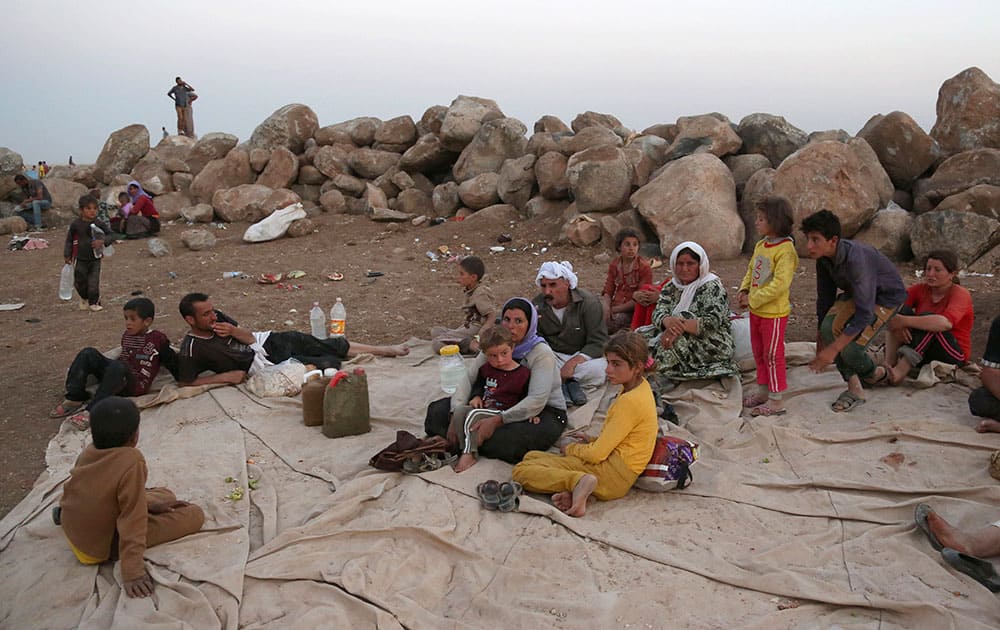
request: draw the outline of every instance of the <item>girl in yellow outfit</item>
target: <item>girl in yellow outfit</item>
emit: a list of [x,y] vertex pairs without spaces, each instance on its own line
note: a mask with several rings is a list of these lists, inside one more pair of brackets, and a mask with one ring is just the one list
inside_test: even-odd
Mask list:
[[545,493],[552,492],[552,504],[572,517],[585,515],[587,500],[591,494],[601,500],[612,500],[624,496],[647,465],[654,449],[658,428],[655,403],[651,388],[643,376],[648,356],[648,346],[645,338],[635,332],[621,332],[612,337],[604,349],[607,362],[606,375],[611,383],[622,386],[622,390],[610,407],[601,434],[594,441],[584,444],[572,444],[562,447],[563,456],[532,450],[513,469],[512,478],[529,491]]

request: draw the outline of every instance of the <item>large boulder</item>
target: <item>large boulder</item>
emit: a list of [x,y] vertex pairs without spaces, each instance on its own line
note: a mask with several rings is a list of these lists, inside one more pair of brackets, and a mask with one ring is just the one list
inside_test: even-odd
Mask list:
[[428,134],[436,134],[440,133],[443,121],[448,111],[448,107],[441,105],[435,105],[430,107],[425,111],[416,125],[418,136],[422,136]]
[[23,158],[20,154],[6,147],[0,147],[0,199],[6,198],[8,194],[17,188],[13,179],[15,175],[22,174],[24,170]]
[[238,138],[232,134],[222,133],[210,133],[199,138],[189,152],[185,160],[189,166],[191,174],[197,176],[206,165],[213,160],[222,159],[238,144]]
[[417,141],[417,129],[413,120],[409,115],[404,115],[383,122],[376,132],[373,141],[378,145],[383,145],[375,147],[393,152],[397,146],[403,148],[398,152],[403,152]]
[[941,211],[972,212],[1000,222],[1000,186],[980,184],[946,198],[937,205],[935,209]]
[[910,247],[910,232],[914,216],[900,207],[890,203],[890,206],[879,210],[868,224],[855,235],[854,239],[869,244],[892,260],[899,261],[908,260],[912,254]]
[[217,191],[252,183],[256,177],[250,166],[248,152],[238,148],[230,151],[225,158],[214,160],[207,165],[195,176],[189,192],[191,197],[197,202],[210,202]]
[[439,135],[444,147],[451,151],[460,152],[473,140],[484,122],[505,116],[495,101],[488,99],[459,95],[450,105],[442,121]]
[[880,162],[896,187],[902,189],[909,189],[917,178],[930,168],[937,158],[938,151],[934,140],[905,112],[895,111],[883,116],[876,116],[859,132],[858,137],[864,138],[875,152]]
[[563,199],[559,200],[547,199],[541,196],[536,196],[529,200],[525,206],[524,210],[527,216],[534,218],[541,218],[558,217],[563,216],[570,204],[569,200]]
[[396,165],[400,159],[400,154],[368,148],[360,148],[350,154],[347,158],[347,162],[350,168],[359,176],[366,179],[375,179]]
[[755,221],[758,204],[766,197],[773,194],[774,185],[775,169],[769,167],[758,170],[751,175],[745,184],[742,193],[739,197],[739,213],[745,227],[746,236],[744,246],[746,252],[752,251],[756,243],[762,236],[757,230]]
[[190,137],[178,135],[172,135],[161,139],[151,151],[164,162],[173,159],[177,159],[182,161],[186,161],[190,151],[196,143],[195,139]]
[[299,163],[298,159],[291,151],[284,147],[279,147],[271,151],[270,157],[265,168],[257,178],[256,183],[275,189],[286,188],[296,181],[298,175]]
[[568,163],[568,158],[560,152],[550,151],[539,157],[534,166],[535,177],[538,183],[540,195],[545,198],[554,200],[568,198],[570,189],[569,182],[566,172]]
[[306,105],[298,104],[289,104],[278,109],[256,127],[247,143],[247,149],[260,148],[271,151],[279,147],[284,147],[296,154],[302,153],[307,139],[312,137],[319,127],[317,116],[313,110]]
[[697,153],[710,153],[720,158],[738,152],[742,144],[741,138],[732,128],[728,120],[723,120],[711,115],[678,118],[677,125],[678,134],[666,151],[666,159],[671,160]]
[[461,183],[458,188],[458,193],[461,200],[466,206],[474,210],[481,209],[498,203],[500,199],[497,190],[499,174],[491,172],[487,172],[476,176]]
[[338,174],[322,185],[321,193],[331,189],[336,189],[347,195],[354,197],[360,197],[365,191],[366,181],[347,174]]
[[140,159],[150,151],[150,142],[149,133],[145,126],[137,124],[133,124],[113,132],[107,139],[95,164],[94,175],[100,182],[107,184],[118,174],[129,173]]
[[[832,141],[809,144],[785,160],[777,169],[774,181],[774,193],[787,198],[794,209],[794,221],[797,226],[804,217],[823,209],[831,210],[841,220],[843,237],[851,237],[882,207],[887,205],[894,191],[891,181],[881,166],[869,145],[862,139],[855,138],[846,144]],[[800,239],[797,246],[800,254],[805,253],[805,239]]]
[[842,129],[828,129],[830,130],[815,131],[808,134],[808,143],[827,141],[834,141],[846,143],[854,136]]
[[537,133],[541,132],[548,133],[570,133],[572,129],[556,116],[550,115],[544,115],[533,124],[533,133]]
[[132,178],[140,182],[144,190],[152,195],[161,195],[174,191],[172,175],[161,160],[154,155],[150,154],[140,160],[132,170],[131,174]]
[[399,168],[408,172],[415,172],[426,173],[441,169],[450,165],[456,159],[457,154],[445,148],[440,138],[431,132],[420,137],[416,143],[404,152],[398,163]]
[[437,216],[446,217],[453,216],[461,204],[458,191],[459,185],[454,182],[447,182],[434,187],[432,194],[432,204],[434,211]]
[[498,195],[504,203],[515,206],[518,210],[522,210],[527,202],[531,198],[535,183],[534,168],[536,157],[532,154],[527,154],[519,158],[506,160],[500,168],[497,186]]
[[383,123],[380,119],[373,117],[358,117],[342,123],[343,127],[347,130],[353,144],[359,147],[363,147],[368,146],[374,143],[377,132]]
[[555,138],[556,148],[568,157],[583,150],[599,146],[611,146],[620,147],[624,144],[622,138],[613,131],[604,126],[589,126],[571,135],[558,134]]
[[334,214],[344,214],[347,210],[345,197],[339,190],[331,189],[321,194],[319,201],[320,205],[324,211]]
[[176,172],[172,174],[171,178],[173,190],[188,195],[190,194],[190,188],[194,178],[191,173],[183,172]]
[[782,117],[764,113],[754,113],[743,118],[738,125],[737,132],[742,140],[744,153],[756,153],[765,155],[776,168],[784,159],[807,143],[808,138],[805,132],[791,124]]
[[182,243],[189,249],[193,251],[199,251],[211,249],[215,246],[217,241],[215,235],[210,231],[203,229],[189,229],[183,231],[180,236]]
[[181,215],[188,223],[211,223],[214,217],[214,210],[211,205],[203,203],[181,209]]
[[602,236],[602,229],[601,224],[596,219],[584,214],[578,214],[569,221],[565,227],[566,238],[572,244],[578,247],[586,247],[595,244],[601,240]]
[[724,159],[724,163],[729,167],[732,173],[736,187],[738,197],[742,197],[743,191],[747,182],[753,174],[760,170],[767,168],[772,168],[772,165],[766,156],[759,154],[741,154],[729,156]]
[[982,148],[1000,148],[1000,85],[994,82],[979,68],[971,67],[944,82],[940,88],[937,103],[937,119],[930,134],[938,143],[944,155],[949,156],[965,151]]
[[160,217],[161,221],[171,221],[180,217],[183,210],[190,207],[192,204],[191,200],[188,196],[178,192],[173,192],[158,196],[154,199],[154,205]]
[[627,201],[630,193],[633,174],[632,168],[622,149],[611,146],[601,146],[585,150],[568,158],[566,174],[579,213],[597,211],[611,211],[620,210]]
[[396,198],[395,210],[414,215],[425,215],[432,214],[434,209],[431,196],[418,188],[414,187],[401,191]]
[[328,178],[332,178],[339,174],[349,174],[350,170],[348,163],[348,158],[356,149],[351,145],[339,144],[326,145],[319,147],[313,157],[313,165],[321,173]]
[[233,188],[217,191],[213,197],[212,204],[215,214],[220,220],[229,222],[240,221],[254,222],[264,217],[268,216],[276,210],[301,201],[298,195],[288,190],[274,190],[268,187],[255,184],[245,184]]
[[572,130],[577,133],[586,128],[593,127],[602,127],[613,131],[622,139],[627,138],[631,132],[615,116],[591,111],[587,111],[576,116],[571,123]]
[[342,122],[337,124],[319,128],[313,136],[318,145],[323,146],[343,143],[354,144],[349,130]]
[[454,178],[460,183],[484,173],[497,172],[506,159],[520,157],[525,154],[526,140],[526,127],[521,121],[511,118],[501,118],[484,123],[471,141],[464,149],[453,167]]
[[79,197],[89,194],[88,188],[78,183],[69,180],[54,178],[45,178],[44,183],[51,196],[53,209],[64,210],[75,213],[79,207]]
[[389,205],[388,200],[383,190],[374,184],[368,183],[363,197],[366,204],[366,211],[369,212],[376,209],[388,209]]
[[691,240],[698,242],[713,257],[723,259],[736,257],[741,253],[744,237],[744,226],[737,209],[734,181],[729,170],[721,160],[712,154],[704,153],[684,157],[667,164],[655,178],[631,196],[631,203],[654,229],[659,237],[661,250],[668,253],[680,242]]
[[263,171],[270,159],[271,152],[265,149],[259,148],[250,149],[249,158],[251,167],[254,172],[259,173]]
[[678,129],[676,123],[657,123],[641,131],[641,135],[651,135],[659,137],[665,140],[668,144],[673,142],[678,133]]
[[20,234],[28,231],[28,224],[21,216],[9,216],[0,219],[0,235],[11,234]]
[[914,201],[915,211],[920,212],[933,208],[945,198],[981,184],[1000,186],[1000,149],[987,148],[967,151],[952,156],[940,164],[932,176],[925,180],[920,180],[914,187]]
[[910,233],[911,246],[913,253],[918,259],[922,259],[931,251],[938,249],[946,249],[954,252],[959,259],[960,268],[967,266],[1000,244],[1000,222],[975,213],[936,210],[919,215],[914,219]]
[[300,166],[296,183],[310,185],[322,185],[327,179],[327,177],[313,165],[303,165]]

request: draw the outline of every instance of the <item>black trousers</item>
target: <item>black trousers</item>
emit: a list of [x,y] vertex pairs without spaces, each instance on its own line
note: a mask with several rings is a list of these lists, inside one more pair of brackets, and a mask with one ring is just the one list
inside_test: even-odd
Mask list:
[[295,331],[271,332],[263,346],[268,355],[268,360],[275,364],[280,363],[292,357],[303,363],[314,364],[319,369],[333,368],[338,369],[344,359],[348,356],[349,344],[345,337],[334,337],[326,339],[319,339],[311,335]]
[[[913,328],[911,332],[911,342],[905,346],[913,350],[922,359],[914,367],[919,367],[931,361],[937,361],[954,365],[961,365],[965,363],[961,348],[951,331],[931,332]],[[902,306],[898,312],[903,315],[918,315],[909,306]],[[929,315],[934,313],[919,313],[919,315]]]
[[85,408],[89,410],[102,399],[118,394],[124,390],[133,379],[127,365],[121,361],[108,359],[97,349],[89,347],[80,351],[74,359],[67,373],[65,386],[66,390],[65,399],[78,402],[87,401],[90,396],[87,390],[88,377],[92,375],[98,379],[99,383],[98,389]]
[[[520,462],[528,451],[534,450],[545,451],[552,447],[565,430],[567,423],[566,411],[547,406],[539,413],[540,422],[536,424],[529,421],[503,424],[494,432],[493,436],[478,447],[478,454],[483,457],[502,460],[512,464]],[[426,434],[446,437],[451,417],[450,398],[444,398],[433,402],[428,406],[425,422]]]
[[77,258],[74,270],[74,285],[77,292],[82,299],[86,299],[90,305],[98,304],[100,300],[100,287],[101,259],[91,260],[84,260]]
[[1000,401],[985,387],[979,387],[970,394],[968,402],[970,411],[973,415],[992,419],[1000,421]]

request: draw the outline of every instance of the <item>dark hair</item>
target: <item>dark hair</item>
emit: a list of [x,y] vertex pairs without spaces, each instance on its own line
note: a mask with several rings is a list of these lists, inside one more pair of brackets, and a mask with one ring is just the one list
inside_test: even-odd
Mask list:
[[791,236],[793,228],[793,210],[791,205],[785,197],[775,196],[768,196],[759,201],[754,208],[763,215],[765,220],[772,230],[780,237],[784,237]]
[[684,254],[688,255],[700,264],[701,260],[700,255],[690,248],[686,247],[678,252],[675,260]]
[[183,79],[179,76],[176,76],[178,77],[175,77],[175,82],[183,81],[181,80]]
[[505,303],[502,309],[501,315],[512,309],[521,310],[529,320],[532,318],[532,314],[534,311],[530,302],[523,298],[518,297],[516,298],[512,298]]
[[14,181],[17,182],[27,181],[28,178],[24,175],[22,174],[18,174],[14,176]]
[[118,199],[120,200],[123,196],[130,199],[130,195],[125,191],[121,191],[118,195]]
[[89,194],[79,197],[78,203],[79,209],[83,209],[89,205],[98,205],[98,200],[94,197]]
[[615,251],[620,251],[622,244],[626,238],[632,237],[641,243],[641,238],[637,230],[627,227],[619,230],[615,236]]
[[478,280],[482,280],[485,274],[485,264],[478,256],[466,256],[459,261],[459,266],[469,274],[476,275]]
[[956,273],[959,269],[959,263],[957,255],[953,251],[940,249],[929,252],[924,259],[923,267],[926,268],[927,262],[931,259],[939,261],[949,273],[956,274],[953,278],[953,284],[960,284],[960,280]]
[[122,311],[133,311],[142,319],[150,319],[155,317],[155,305],[151,299],[144,297],[136,297],[126,302]]
[[509,345],[512,349],[515,345],[510,331],[502,326],[494,326],[484,333],[480,341],[480,348],[484,351],[502,345]]
[[134,402],[125,398],[112,396],[98,402],[92,409],[90,415],[90,427],[94,445],[98,449],[107,449],[123,446],[128,442],[138,429],[140,418],[140,412]]
[[631,367],[641,366],[644,370],[649,356],[648,342],[643,336],[632,331],[622,331],[612,336],[605,346],[604,351],[605,355],[609,353],[614,353],[620,357]]
[[92,188],[87,192],[96,199],[100,199],[100,189],[98,188]]
[[803,219],[800,229],[804,233],[817,232],[821,234],[825,239],[829,240],[835,237],[841,238],[841,224],[839,219],[833,212],[823,209]]
[[204,302],[209,300],[209,296],[206,294],[198,292],[194,292],[184,295],[179,304],[179,310],[182,317],[195,316],[194,303]]

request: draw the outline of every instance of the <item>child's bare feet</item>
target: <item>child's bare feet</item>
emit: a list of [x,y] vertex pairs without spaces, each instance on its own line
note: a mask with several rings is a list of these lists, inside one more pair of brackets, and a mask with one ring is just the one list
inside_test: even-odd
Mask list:
[[460,473],[472,467],[476,462],[476,457],[471,453],[463,453],[459,458],[454,468],[455,471]]
[[408,355],[411,349],[405,344],[399,344],[397,345],[385,346],[381,347],[385,353],[374,353],[378,356],[393,357],[400,357]]
[[553,494],[551,498],[552,504],[561,511],[565,512],[572,506],[572,494],[568,492],[558,492],[560,493]]
[[970,554],[969,545],[966,544],[968,537],[961,532],[931,510],[927,516],[927,525],[941,544],[945,547],[951,548],[962,553]]
[[991,432],[995,432],[1000,433],[1000,423],[996,420],[989,419],[985,419],[980,422],[976,427],[976,431],[982,433]]
[[568,515],[576,517],[581,517],[585,515],[587,501],[598,485],[598,479],[593,474],[586,474],[579,480],[572,493],[572,502],[568,510],[564,510]]

